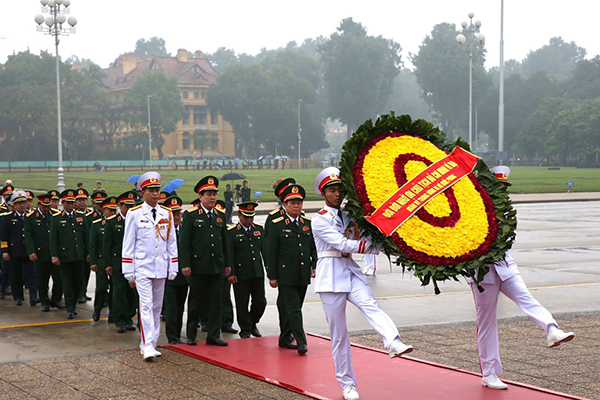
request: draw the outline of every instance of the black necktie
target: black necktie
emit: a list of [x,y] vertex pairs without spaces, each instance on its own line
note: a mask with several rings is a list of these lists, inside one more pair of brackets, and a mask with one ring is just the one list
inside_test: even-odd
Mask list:
[[211,220],[212,220],[213,215],[212,211],[208,211],[210,212],[207,212],[208,219]]
[[341,210],[338,210],[338,213],[337,213],[340,220],[343,226],[344,223],[343,214]]
[[153,208],[152,211],[154,221],[155,219],[156,221],[156,209]]

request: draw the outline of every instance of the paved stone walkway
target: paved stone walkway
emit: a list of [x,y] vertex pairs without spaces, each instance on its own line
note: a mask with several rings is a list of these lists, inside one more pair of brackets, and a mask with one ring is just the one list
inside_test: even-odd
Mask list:
[[[144,362],[137,349],[124,351],[0,364],[0,400],[37,399],[64,400],[93,399],[137,400],[150,399],[297,399],[306,397],[286,390],[163,348],[163,356],[153,362]],[[600,359],[597,348],[600,319],[600,312],[557,314],[556,319],[566,329],[575,331],[576,337],[573,341],[553,349],[546,348],[544,331],[526,318],[509,318],[499,322],[502,361],[504,365],[504,378],[592,399],[600,399]],[[475,340],[475,323],[455,323],[449,324],[415,326],[401,329],[403,340],[415,346],[414,357],[458,367],[466,370],[479,371]],[[352,333],[352,342],[382,348],[380,337],[371,331]],[[81,338],[88,341],[94,338]]]

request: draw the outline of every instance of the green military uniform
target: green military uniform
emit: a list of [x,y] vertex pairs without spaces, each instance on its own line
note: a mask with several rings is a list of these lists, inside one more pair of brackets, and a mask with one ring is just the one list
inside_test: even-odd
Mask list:
[[[254,223],[247,229],[239,223],[228,229],[228,246],[233,255],[231,276],[237,276],[237,282],[233,286],[236,305],[236,311],[241,337],[249,337],[264,313],[267,303],[265,295],[264,276],[264,269],[262,260],[263,236],[263,226]],[[252,297],[252,303],[250,309],[247,308]]]
[[[164,303],[165,331],[169,344],[176,344],[181,343],[181,334],[183,319],[183,315],[188,293],[188,283],[184,276],[179,272],[174,280],[166,280],[165,286]],[[181,210],[182,202],[180,198],[175,196],[171,196],[164,201],[163,205],[173,211]],[[179,249],[179,232],[180,226],[175,226],[178,242],[178,251]]]
[[[226,215],[215,208],[211,211],[212,216],[208,215],[201,205],[187,210],[184,216],[180,232],[180,248],[179,261],[180,271],[186,268],[191,268],[191,275],[187,277],[190,288],[188,303],[188,320],[186,328],[188,343],[195,343],[202,306],[203,302],[209,311],[206,323],[208,329],[207,334],[207,344],[213,344],[220,341],[220,333],[222,294],[225,270],[230,264],[229,260],[230,256],[227,245],[226,234]],[[207,190],[217,191],[218,181],[216,177],[208,176],[199,181],[194,190],[198,193],[202,193]]]
[[125,224],[125,218],[119,211],[119,213],[106,219],[103,244],[103,250],[105,267],[112,267],[112,280],[113,284],[112,293],[112,310],[111,314],[117,328],[121,333],[128,327],[133,326],[133,318],[136,314],[137,302],[135,289],[131,288],[127,280],[123,275],[122,268],[122,246]]
[[[38,293],[42,307],[42,311],[48,311],[50,307],[65,308],[60,302],[63,292],[59,266],[52,264],[50,250],[50,234],[52,218],[50,212],[44,214],[38,209],[29,212],[25,220],[25,243],[28,254],[36,254],[35,269],[38,288]],[[52,277],[53,283],[51,300],[48,296],[48,289],[50,277]],[[44,196],[38,196],[39,201],[43,201]]]
[[96,287],[95,292],[93,317],[94,321],[98,321],[104,304],[108,304],[109,314],[109,319],[111,321],[112,299],[109,295],[109,291],[112,283],[109,277],[106,273],[105,267],[104,252],[103,246],[106,223],[107,222],[103,215],[92,222],[90,229],[90,241],[89,246],[90,262],[90,266],[96,266]]
[[[280,321],[280,333],[279,340],[280,346],[292,342],[292,333],[299,347],[306,346],[306,337],[303,327],[302,306],[311,277],[312,270],[316,268],[317,256],[309,219],[299,216],[294,223],[287,214],[272,221],[266,236],[267,251],[265,260],[269,279],[278,281],[278,297],[277,302]],[[295,198],[304,199],[304,189],[296,185],[291,185],[282,191],[282,198],[286,198],[286,194],[295,193],[297,197],[288,197],[285,201]]]
[[[77,297],[80,292],[84,277],[84,263],[88,254],[87,246],[89,242],[88,231],[85,219],[85,213],[75,210],[70,215],[63,211],[57,213],[52,216],[52,220],[50,234],[50,251],[52,258],[57,257],[60,261],[60,268],[67,312],[67,317],[71,319],[76,310]],[[60,194],[63,201],[73,201],[65,199],[72,197],[73,190],[67,190]]]

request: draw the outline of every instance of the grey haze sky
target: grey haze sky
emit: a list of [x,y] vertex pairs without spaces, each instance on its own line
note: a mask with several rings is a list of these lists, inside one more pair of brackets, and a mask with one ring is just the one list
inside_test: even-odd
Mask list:
[[[168,52],[174,55],[179,48],[213,53],[220,46],[255,55],[261,48],[274,49],[295,40],[300,44],[304,39],[333,34],[342,19],[349,17],[363,24],[371,35],[394,39],[402,45],[402,57],[408,67],[408,52],[416,53],[423,40],[437,23],[448,22],[458,25],[472,11],[482,23],[482,32],[486,35],[487,67],[499,64],[500,19],[500,0],[426,0],[402,1],[306,0],[302,1],[248,0],[211,1],[185,0],[162,1],[152,0],[129,0],[111,1],[71,0],[71,15],[78,19],[77,34],[62,38],[58,49],[63,60],[74,54],[81,58],[89,58],[104,68],[121,54],[134,50],[137,39],[157,36],[165,39]],[[566,41],[573,41],[586,49],[590,58],[600,53],[600,44],[598,40],[597,15],[593,10],[589,0],[560,1],[556,0],[506,0],[504,6],[504,19],[505,60],[513,58],[521,61],[530,52],[548,43],[551,37],[560,36]],[[4,21],[0,26],[0,63],[5,63],[10,53],[28,50],[35,54],[47,49],[54,55],[54,43],[50,37],[37,32],[34,17],[42,11],[38,0],[2,0]]]

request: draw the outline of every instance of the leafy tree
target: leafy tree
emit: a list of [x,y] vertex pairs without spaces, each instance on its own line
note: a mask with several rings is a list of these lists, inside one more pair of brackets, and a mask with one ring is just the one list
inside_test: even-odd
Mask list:
[[565,86],[567,95],[573,98],[584,100],[598,98],[600,97],[600,56],[597,56],[590,60],[581,60],[577,62],[573,71],[571,78],[566,82]]
[[203,153],[208,147],[214,150],[218,150],[219,141],[219,137],[217,132],[201,129],[196,129],[193,134],[194,148],[200,150],[200,156],[203,157]]
[[152,146],[158,151],[159,159],[163,158],[162,146],[166,143],[164,136],[175,130],[178,122],[188,114],[181,101],[181,97],[176,78],[167,78],[163,72],[147,70],[143,72],[132,87],[125,94],[125,105],[135,110],[130,117],[130,121],[137,133],[147,129],[148,115],[148,96],[150,96],[150,106],[152,138]]
[[139,57],[144,59],[150,56],[161,56],[170,57],[170,55],[167,51],[165,45],[165,40],[161,38],[155,36],[147,40],[143,38],[138,39],[135,45],[134,54]]
[[[425,38],[417,54],[413,56],[412,61],[416,68],[415,73],[417,81],[423,90],[425,100],[446,133],[464,137],[468,126],[469,102],[469,56],[456,41],[457,30],[454,24],[442,23],[435,25],[430,35]],[[485,49],[473,52],[473,109],[474,111],[487,95],[491,86],[491,78],[486,72],[484,67],[485,57]]]
[[[529,116],[534,113],[541,101],[546,98],[561,96],[561,90],[556,80],[544,72],[539,72],[525,79],[516,73],[505,79],[505,91],[504,148],[510,151],[522,150],[521,144],[517,144],[517,136],[524,131]],[[478,109],[478,122],[479,130],[490,134],[492,148],[497,148],[498,116],[498,88],[495,88]]]
[[211,64],[213,70],[219,74],[223,73],[228,67],[238,65],[247,65],[256,62],[256,57],[243,53],[237,55],[233,49],[228,49],[224,47],[219,47],[214,53],[205,55]]
[[[307,104],[313,103],[316,98],[315,92],[308,81],[294,75],[290,69],[282,65],[276,64],[266,69],[260,64],[253,64],[246,66],[234,66],[226,70],[208,90],[207,103],[212,112],[218,112],[233,126],[236,140],[236,154],[241,157],[245,151],[257,156],[261,147],[274,154],[276,147],[282,151],[290,151],[296,143],[297,131],[297,110],[298,100],[302,99]],[[310,124],[311,118],[307,107],[302,107],[302,113],[304,138],[312,138],[304,150],[307,155],[324,142],[322,125]]]
[[415,74],[412,70],[406,69],[402,69],[399,74],[394,80],[392,93],[385,108],[388,111],[394,111],[398,115],[409,114],[413,120],[421,118],[432,121],[433,117],[426,102],[424,100],[423,91],[417,82]]
[[529,53],[522,63],[524,77],[527,78],[537,72],[544,71],[555,78],[561,80],[568,78],[571,74],[577,62],[584,59],[586,52],[584,48],[577,46],[575,42],[566,43],[561,37],[555,37],[550,39],[549,44]]
[[328,113],[330,118],[338,119],[348,126],[348,135],[367,119],[373,118],[383,110],[392,90],[392,82],[397,75],[402,64],[400,54],[401,48],[399,44],[380,36],[376,37],[369,36],[366,29],[362,24],[354,22],[351,17],[342,21],[336,31],[319,48],[322,59],[322,64],[325,87],[328,99]]

